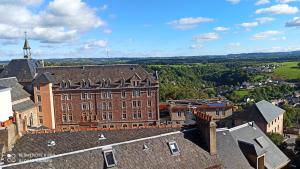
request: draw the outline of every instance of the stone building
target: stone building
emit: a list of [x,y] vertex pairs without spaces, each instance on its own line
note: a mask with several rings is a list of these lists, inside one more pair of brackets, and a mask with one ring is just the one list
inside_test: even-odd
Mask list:
[[283,134],[283,115],[286,111],[264,100],[263,100],[259,102],[254,104],[248,108],[243,112],[236,113],[233,117],[235,127],[236,126],[246,123],[247,122],[249,122],[254,121],[260,128],[260,129],[266,133],[274,133]]

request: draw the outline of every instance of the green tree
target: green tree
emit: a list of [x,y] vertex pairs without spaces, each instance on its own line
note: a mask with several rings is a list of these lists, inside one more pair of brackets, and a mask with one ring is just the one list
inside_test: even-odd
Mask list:
[[298,64],[298,67],[300,67],[300,61]]
[[279,146],[283,143],[284,137],[281,135],[277,133],[269,133],[267,134],[270,139],[272,140],[275,145]]

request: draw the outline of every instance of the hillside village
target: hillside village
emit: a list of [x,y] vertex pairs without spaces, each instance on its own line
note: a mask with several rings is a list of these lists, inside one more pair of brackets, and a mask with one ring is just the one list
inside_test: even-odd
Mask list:
[[[296,135],[295,131],[291,132],[284,126],[285,110],[279,107],[279,103],[272,103],[265,100],[260,100],[241,110],[239,105],[222,96],[209,99],[188,99],[159,101],[160,77],[158,71],[148,72],[141,65],[127,64],[85,66],[45,66],[43,60],[35,60],[31,55],[29,42],[26,38],[23,46],[24,57],[20,59],[13,59],[6,65],[0,74],[1,124],[0,136],[1,150],[1,168],[87,168],[204,168],[217,169],[222,168],[239,169],[244,168],[273,169],[296,166],[297,156]],[[288,144],[285,148],[279,147],[272,137],[283,137]],[[282,98],[283,101],[299,103],[299,94],[295,93],[292,97]],[[292,153],[286,153],[290,149]]]

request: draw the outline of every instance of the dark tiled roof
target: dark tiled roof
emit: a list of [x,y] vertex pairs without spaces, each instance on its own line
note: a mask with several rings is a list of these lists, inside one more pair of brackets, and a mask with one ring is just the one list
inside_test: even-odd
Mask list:
[[[247,143],[248,145],[252,145],[256,154],[260,154],[265,153],[265,167],[268,168],[281,168],[287,164],[290,160],[289,159],[264,133],[254,122],[250,122],[252,123],[246,123],[246,124],[229,129],[230,133],[234,139],[237,145],[241,142]],[[264,143],[262,144],[265,146],[261,146],[262,142],[260,143],[256,140],[259,138],[263,138]]]
[[35,83],[46,84],[51,83],[55,83],[55,79],[54,78],[49,72],[44,72],[46,73],[42,73],[37,76],[34,81]]
[[233,118],[238,119],[242,119],[242,120],[250,122],[250,121],[263,122],[263,121],[268,123],[272,122],[275,118],[279,117],[279,115],[283,114],[285,111],[282,109],[264,100],[254,104],[248,108],[243,112],[234,113]]
[[20,85],[15,77],[10,77],[12,78],[6,78],[0,79],[0,86],[11,88],[11,97],[12,101],[14,101],[22,99],[27,97],[31,97],[29,96],[31,95],[24,90],[22,85]]
[[[212,156],[189,137],[189,135],[195,135],[200,134],[195,130],[193,131],[169,133],[164,135],[137,140],[133,140],[130,142],[125,142],[111,145],[114,151],[115,157],[117,164],[113,169],[158,169],[162,168],[173,169],[218,169],[222,168],[221,162],[218,160],[217,156]],[[103,156],[102,147],[99,147],[94,149],[74,153],[65,155],[61,155],[42,161],[37,161],[4,168],[12,169],[15,168],[29,169],[34,168],[44,168],[67,169],[83,169],[106,168]],[[180,155],[173,156],[170,151],[168,143],[174,140],[177,144],[180,151]],[[143,148],[145,144],[148,148],[146,151]]]
[[278,116],[282,114],[286,111],[264,100],[263,100],[259,102],[254,105],[256,106],[258,110],[264,118],[268,123],[272,122],[275,118],[280,117]]
[[[157,135],[174,131],[178,130],[180,129],[162,128],[160,129],[135,129],[115,131],[93,131],[71,132],[52,133],[42,134],[27,134],[20,138],[16,143],[13,149],[13,153],[44,153],[59,154],[79,150],[99,146],[136,139]],[[56,146],[52,147],[48,147],[46,143],[50,140],[54,140],[56,142]],[[104,134],[107,139],[99,141],[98,139],[100,134]]]
[[13,104],[12,109],[15,111],[21,112],[35,107],[35,105],[33,101],[32,100],[28,100],[14,105]]
[[119,65],[108,65],[86,66],[75,66],[53,67],[48,67],[38,68],[37,71],[40,74],[47,72],[49,72],[54,79],[56,84],[61,82],[70,80],[73,84],[78,83],[83,80],[90,80],[93,85],[101,81],[109,79],[111,80],[111,83],[116,83],[120,82],[123,78],[127,81],[136,75],[141,78],[142,82],[148,78],[152,82],[156,82],[154,75],[148,73],[145,69],[138,65],[133,65],[121,64]]
[[39,61],[31,59],[14,59],[16,60],[11,60],[7,66],[5,66],[4,70],[1,72],[0,77],[2,78],[11,77],[15,77],[17,78],[19,82],[32,82],[32,81],[34,78],[36,73],[36,69],[37,67],[41,67],[41,65],[39,62]]
[[237,145],[229,131],[230,130],[218,130],[217,133],[217,150],[219,157],[223,164],[225,169],[252,169],[246,158],[243,154],[242,152]]

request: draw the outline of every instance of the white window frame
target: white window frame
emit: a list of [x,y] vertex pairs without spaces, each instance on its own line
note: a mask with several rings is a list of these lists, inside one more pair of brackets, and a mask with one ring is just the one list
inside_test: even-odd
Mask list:
[[[111,149],[107,149],[103,150],[103,154],[105,162],[107,168],[111,168],[116,166],[117,164],[117,162],[115,158],[114,151],[112,148]],[[109,165],[107,160],[106,153],[112,153],[114,164],[111,164]]]
[[[168,142],[169,147],[172,154],[173,155],[179,155],[180,154],[180,150],[177,143],[174,141],[170,141],[172,142]],[[176,147],[178,151],[176,153],[175,150],[172,146],[175,146]]]

